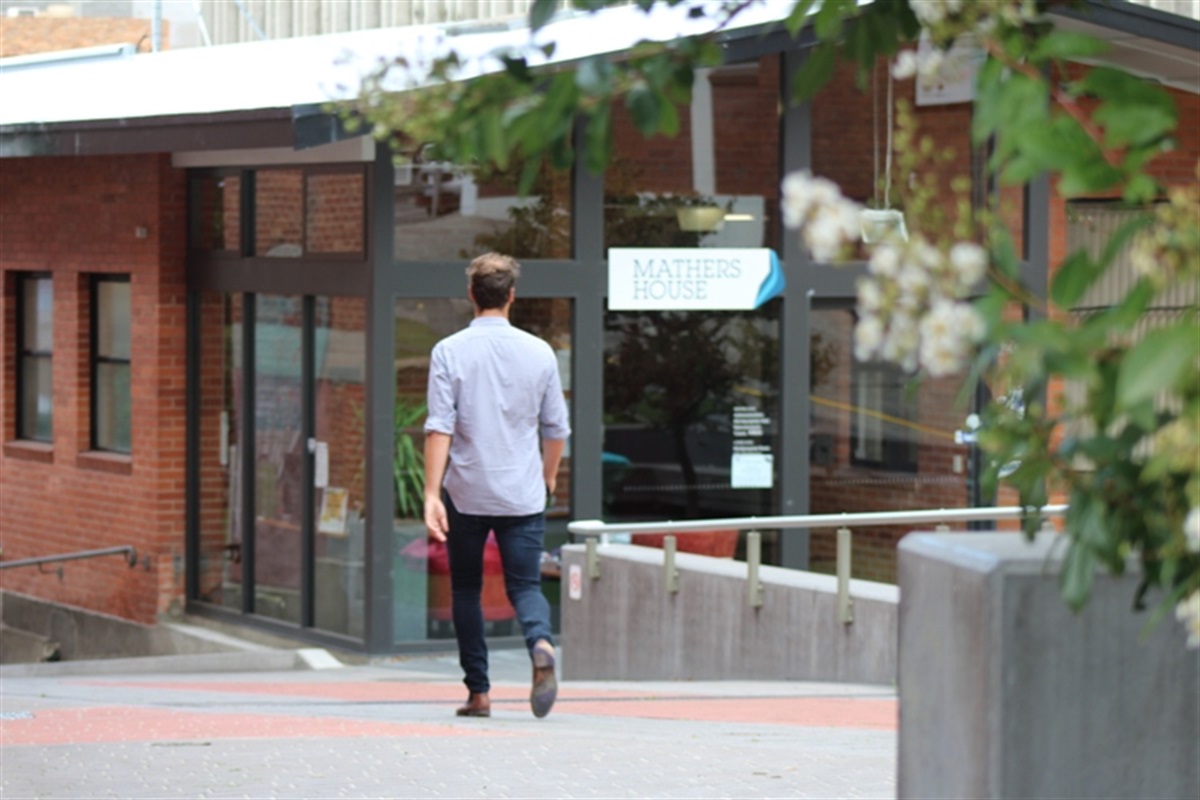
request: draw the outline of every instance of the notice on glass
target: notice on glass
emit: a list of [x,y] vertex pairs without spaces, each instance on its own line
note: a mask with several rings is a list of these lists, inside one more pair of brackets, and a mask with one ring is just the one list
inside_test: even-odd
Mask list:
[[773,484],[773,456],[768,453],[739,453],[735,452],[732,456],[731,469],[731,487],[736,488],[771,488]]
[[730,476],[731,487],[737,489],[753,489],[772,488],[774,475],[772,450],[769,440],[770,419],[760,410],[751,406],[738,406],[733,409],[732,428],[733,437]]

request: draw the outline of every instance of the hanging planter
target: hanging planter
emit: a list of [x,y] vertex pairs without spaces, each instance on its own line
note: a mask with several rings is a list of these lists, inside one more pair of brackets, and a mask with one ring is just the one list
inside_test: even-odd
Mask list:
[[[874,244],[890,239],[906,241],[908,237],[904,216],[900,210],[890,208],[890,193],[892,166],[893,138],[893,78],[889,68],[887,86],[886,139],[885,163],[883,181],[884,187],[883,208],[864,209],[861,213],[862,241],[868,244]],[[878,137],[876,121],[875,148],[875,169],[876,203],[879,203]],[[876,95],[873,84],[873,97]]]
[[904,217],[902,212],[896,209],[884,208],[886,209],[865,209],[861,211],[862,241],[868,244],[874,244],[892,238],[902,240],[908,240],[908,235]]

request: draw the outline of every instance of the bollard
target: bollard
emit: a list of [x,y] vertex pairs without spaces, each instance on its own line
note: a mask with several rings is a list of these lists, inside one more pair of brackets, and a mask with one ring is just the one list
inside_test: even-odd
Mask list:
[[837,530],[837,599],[838,619],[842,624],[847,625],[853,623],[853,600],[850,595],[849,586],[851,574],[851,564],[852,542],[850,529],[843,527]]
[[600,572],[597,548],[597,539],[594,537],[588,537],[586,541],[586,569],[589,578],[594,580],[600,578]]
[[679,591],[679,573],[675,563],[676,549],[676,537],[671,535],[665,535],[663,541],[664,564],[663,566],[664,572],[663,576],[664,584],[668,593],[674,594]]
[[763,588],[760,580],[759,571],[761,560],[761,534],[756,531],[750,531],[747,535],[746,546],[748,601],[751,607],[760,608],[763,604]]

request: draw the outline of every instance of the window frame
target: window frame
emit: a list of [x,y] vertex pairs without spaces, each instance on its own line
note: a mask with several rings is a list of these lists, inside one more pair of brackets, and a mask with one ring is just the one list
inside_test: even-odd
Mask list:
[[[16,284],[16,353],[17,357],[15,381],[15,438],[24,441],[39,442],[48,444],[53,442],[53,386],[51,386],[51,404],[50,431],[46,439],[36,436],[36,422],[32,436],[26,430],[30,409],[26,408],[25,398],[26,390],[25,365],[29,359],[47,359],[53,375],[53,333],[54,329],[53,310],[54,290],[52,273],[43,271],[18,273]],[[25,329],[30,312],[26,302],[26,287],[30,282],[49,280],[51,301],[50,323],[51,331],[51,349],[47,351],[31,349],[28,345]],[[36,420],[36,409],[33,414]]]
[[[127,273],[92,274],[90,281],[89,381],[90,392],[89,401],[89,447],[92,451],[132,455],[132,340],[132,284],[131,275]],[[101,444],[98,435],[100,389],[99,378],[100,367],[107,364],[116,365],[124,364],[130,369],[130,407],[128,411],[129,418],[130,438],[128,450]],[[130,353],[128,358],[120,358],[109,356],[102,356],[99,351],[100,312],[100,286],[104,283],[125,283],[130,285]]]

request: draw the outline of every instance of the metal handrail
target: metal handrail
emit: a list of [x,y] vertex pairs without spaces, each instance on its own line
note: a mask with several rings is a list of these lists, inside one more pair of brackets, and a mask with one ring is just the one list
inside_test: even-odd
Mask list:
[[114,547],[80,551],[70,553],[6,561],[0,560],[0,570],[11,568],[29,566],[39,566],[43,564],[90,558],[111,555],[124,554],[129,567],[137,566],[137,553],[135,548],[130,545]]
[[947,522],[1020,519],[1034,513],[1045,517],[1062,516],[1068,508],[1064,503],[1037,508],[1017,506],[779,516],[763,517],[741,517],[698,520],[628,523],[605,523],[601,520],[576,520],[566,526],[571,534],[585,537],[587,576],[596,580],[600,577],[598,543],[607,543],[612,534],[664,533],[664,574],[668,592],[678,592],[678,575],[674,564],[676,549],[674,535],[725,529],[747,530],[747,596],[752,607],[761,607],[763,591],[759,576],[761,545],[760,529],[804,529],[837,528],[837,554],[836,563],[838,620],[844,624],[853,623],[853,599],[850,594],[851,526],[872,526],[906,524],[937,523],[939,529],[945,530]]
[[1057,516],[1065,513],[1067,506],[1063,504],[1031,508],[1016,506],[950,509],[925,509],[921,510],[754,517],[738,517],[697,520],[627,523],[605,523],[601,520],[577,520],[568,524],[568,532],[583,536],[595,536],[611,534],[707,532],[716,529],[804,529],[933,522],[1019,519],[1034,512],[1046,516]]

